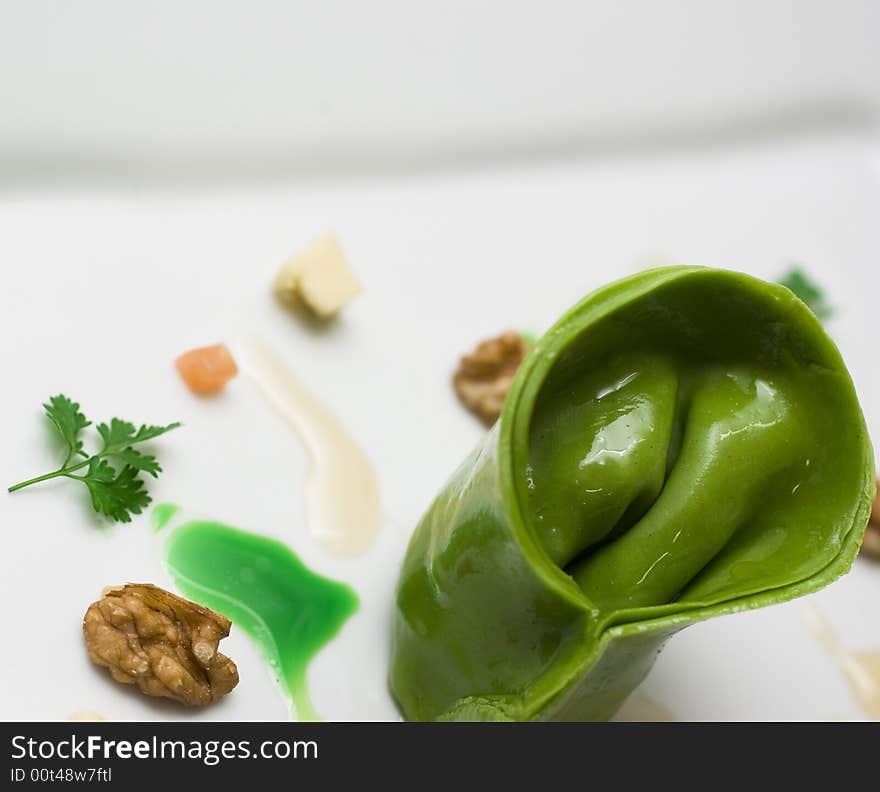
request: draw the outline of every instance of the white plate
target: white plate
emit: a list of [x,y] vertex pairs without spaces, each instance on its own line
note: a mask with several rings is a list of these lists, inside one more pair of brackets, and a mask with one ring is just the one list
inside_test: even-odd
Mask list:
[[[179,418],[186,426],[158,443],[166,473],[150,488],[157,502],[172,500],[192,513],[286,540],[314,569],[355,585],[363,606],[308,670],[315,707],[327,719],[381,719],[397,717],[385,687],[389,609],[397,567],[412,526],[450,472],[480,436],[481,428],[455,401],[448,380],[457,355],[479,339],[509,326],[541,330],[585,291],[657,260],[735,267],[771,279],[798,260],[825,286],[838,311],[830,327],[850,365],[871,426],[878,427],[880,405],[873,338],[880,196],[877,151],[858,138],[802,140],[613,163],[567,162],[558,165],[394,181],[315,184],[300,188],[233,193],[111,193],[8,199],[0,205],[0,255],[8,281],[0,294],[6,386],[0,396],[6,424],[0,478],[6,484],[47,469],[54,460],[39,402],[59,390],[79,400],[89,416],[162,422]],[[4,531],[0,570],[6,632],[15,648],[0,657],[2,716],[11,719],[59,719],[80,708],[95,709],[111,719],[279,719],[287,716],[283,700],[246,635],[234,629],[227,650],[240,664],[242,685],[219,705],[196,713],[149,701],[114,684],[86,658],[80,634],[81,615],[105,585],[132,580],[169,584],[145,517],[108,529],[98,528],[77,485],[61,481],[0,498],[0,522]],[[301,378],[332,407],[376,461],[389,520],[375,550],[363,559],[341,561],[327,554],[307,534],[301,485],[307,461],[296,438],[242,376],[218,399],[200,400],[188,394],[171,365],[175,354],[194,345],[232,339],[241,332],[255,332],[278,346]],[[732,719],[861,717],[840,674],[806,630],[799,601],[783,606],[696,625],[671,641],[643,690],[678,718]],[[268,288],[275,269],[288,253],[328,227],[336,229],[367,290],[333,326],[319,332],[278,308]],[[815,598],[853,647],[880,646],[874,603],[880,600],[880,568],[859,560],[850,576]]]

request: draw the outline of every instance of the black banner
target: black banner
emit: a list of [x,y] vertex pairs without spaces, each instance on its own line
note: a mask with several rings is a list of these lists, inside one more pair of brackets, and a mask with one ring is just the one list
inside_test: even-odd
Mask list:
[[601,779],[626,788],[635,783],[725,786],[738,780],[760,790],[773,781],[789,785],[802,780],[814,788],[825,779],[836,784],[859,777],[860,767],[873,780],[875,770],[869,765],[880,731],[875,724],[366,724],[326,723],[309,724],[227,723],[216,724],[70,723],[1,723],[0,790],[63,784],[135,789],[171,784],[174,791],[188,783],[233,785],[283,781],[292,789],[304,784],[405,782],[418,786],[468,782],[484,777],[496,782],[523,782],[537,774],[549,783],[576,782],[578,786],[593,786]]

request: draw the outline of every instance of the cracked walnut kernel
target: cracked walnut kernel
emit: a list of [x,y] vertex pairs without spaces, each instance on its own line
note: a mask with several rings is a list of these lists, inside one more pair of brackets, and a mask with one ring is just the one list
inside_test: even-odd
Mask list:
[[458,368],[453,377],[453,383],[460,400],[489,426],[500,416],[508,392],[518,369],[532,345],[521,334],[514,331],[508,331],[499,336],[483,341],[470,353],[462,357]]
[[101,600],[90,604],[83,621],[83,631],[90,659],[98,665],[107,667],[115,680],[124,684],[136,684],[145,695],[169,698],[190,706],[204,706],[230,692],[239,682],[237,667],[232,660],[217,651],[220,640],[229,634],[231,622],[221,615],[153,585],[130,583],[120,587],[106,589]]

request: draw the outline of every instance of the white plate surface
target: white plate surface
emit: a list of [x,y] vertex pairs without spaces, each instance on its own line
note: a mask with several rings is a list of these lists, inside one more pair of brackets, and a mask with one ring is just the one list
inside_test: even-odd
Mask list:
[[[157,502],[178,502],[189,515],[209,517],[287,541],[315,570],[353,584],[363,606],[308,670],[317,710],[327,719],[388,719],[398,717],[386,690],[389,610],[398,566],[411,529],[447,476],[480,437],[481,427],[457,404],[448,380],[458,354],[507,326],[541,331],[585,292],[648,264],[670,262],[730,267],[773,280],[794,261],[803,263],[839,309],[829,328],[850,365],[870,426],[880,437],[880,395],[874,334],[880,237],[880,156],[869,138],[841,134],[792,137],[671,154],[464,170],[453,174],[303,181],[297,185],[220,191],[115,189],[5,194],[0,201],[0,335],[6,374],[0,400],[5,423],[0,479],[4,485],[48,469],[54,460],[39,402],[60,390],[79,400],[90,417],[186,423],[158,444],[166,473],[150,488]],[[77,486],[63,481],[0,497],[0,581],[7,645],[0,657],[0,718],[59,720],[84,707],[116,719],[284,719],[288,715],[281,695],[246,635],[236,629],[225,645],[241,667],[241,686],[217,706],[193,713],[125,691],[87,661],[80,632],[82,613],[106,585],[131,580],[170,585],[146,517],[107,529],[99,528]],[[680,719],[859,719],[863,716],[826,652],[810,637],[799,602],[693,626],[671,641],[641,692]],[[375,549],[362,559],[340,560],[325,553],[308,534],[301,484],[308,463],[297,439],[242,376],[219,399],[197,400],[180,383],[171,360],[188,347],[234,338],[252,332],[277,345],[299,376],[334,409],[374,460],[382,481],[387,523]],[[282,259],[326,229],[336,230],[367,291],[329,328],[318,331],[278,308],[268,287]],[[853,648],[880,648],[880,567],[858,560],[850,575],[813,599]]]

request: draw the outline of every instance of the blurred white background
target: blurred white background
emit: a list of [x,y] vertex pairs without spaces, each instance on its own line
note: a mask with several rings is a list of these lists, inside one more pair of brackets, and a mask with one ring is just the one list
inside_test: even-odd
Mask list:
[[602,153],[672,144],[684,145],[783,130],[797,124],[870,126],[880,109],[880,71],[877,60],[880,5],[872,0],[450,0],[439,2],[324,0],[153,0],[0,0],[0,178],[4,186],[126,176],[142,179],[227,181],[242,177],[278,178],[362,169],[383,173],[400,166],[437,165],[522,156]]

